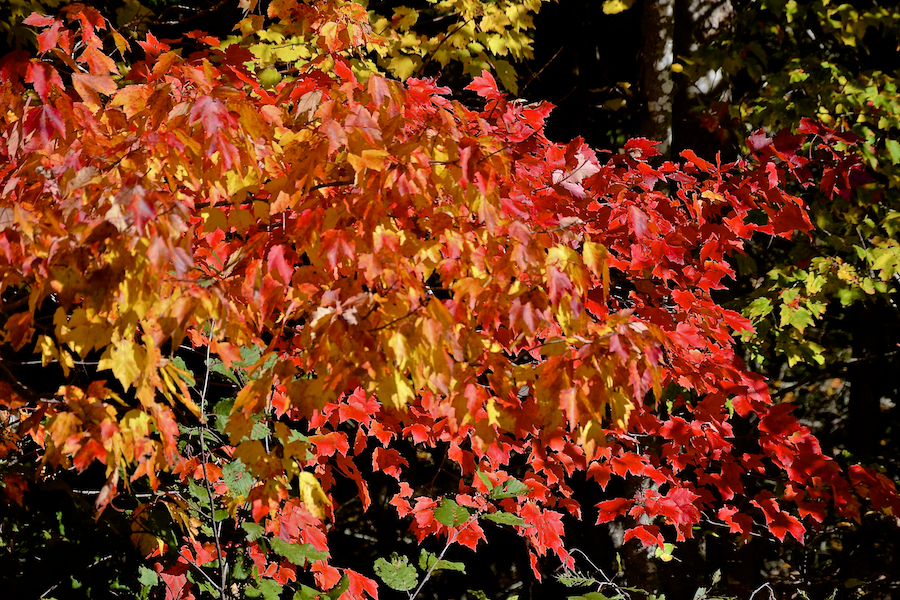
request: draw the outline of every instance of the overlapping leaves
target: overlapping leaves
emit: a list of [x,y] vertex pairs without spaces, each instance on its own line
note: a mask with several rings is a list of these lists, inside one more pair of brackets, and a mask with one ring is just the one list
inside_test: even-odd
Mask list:
[[[466,108],[431,80],[411,78],[404,84],[373,75],[362,84],[340,53],[358,43],[350,19],[328,20],[346,5],[282,3],[272,8],[302,34],[325,36],[321,62],[273,87],[259,82],[250,50],[206,39],[209,50],[186,57],[152,35],[140,43],[145,57],[123,68],[108,57],[99,31],[115,36],[99,13],[76,4],[66,9],[64,20],[34,16],[29,23],[55,33],[42,39],[42,59],[13,54],[3,61],[3,228],[0,232],[5,346],[59,366],[67,384],[58,390],[14,389],[3,405],[17,412],[50,467],[84,469],[96,460],[106,464],[108,481],[96,504],[102,510],[130,482],[146,476],[154,488],[186,485],[192,497],[160,500],[185,535],[176,563],[158,567],[174,598],[191,594],[185,570],[204,573],[237,552],[252,562],[260,578],[252,593],[275,594],[309,567],[319,588],[355,597],[377,596],[374,580],[330,564],[325,523],[336,517],[329,493],[338,475],[355,481],[363,509],[371,503],[360,457],[370,447],[372,468],[400,482],[391,503],[421,541],[434,534],[474,549],[486,537],[478,518],[516,530],[528,543],[533,564],[550,551],[573,568],[563,542],[562,511],[582,516],[567,477],[583,470],[604,489],[612,476],[650,478],[656,486],[600,504],[600,522],[627,515],[647,518],[625,534],[649,545],[689,537],[703,510],[714,508],[733,530],[748,537],[756,519],[776,536],[802,538],[805,526],[769,492],[744,491],[745,473],[773,468],[784,475],[799,511],[815,520],[828,503],[854,518],[863,495],[878,509],[898,506],[891,483],[861,468],[845,478],[785,405],[772,406],[762,379],[747,372],[734,354],[732,334],[750,329],[749,321],[718,304],[712,296],[733,274],[729,259],[754,234],[785,236],[811,227],[802,202],[783,188],[787,178],[807,183],[820,163],[846,172],[855,166],[829,145],[800,153],[802,139],[784,135],[768,139],[757,161],[715,165],[686,150],[679,162],[658,162],[653,142],[634,140],[603,162],[580,139],[562,146],[543,137],[548,105],[524,106],[508,100],[487,71],[471,83],[482,105]],[[393,444],[405,438],[426,449],[445,444],[461,483],[452,497],[436,498],[404,481],[409,461]],[[731,422],[734,414],[760,423],[753,449],[736,449]],[[210,372],[234,385],[234,398],[207,407]],[[416,570],[399,559],[382,567],[400,589],[409,589]],[[225,520],[241,525],[243,545],[222,545],[215,527]],[[518,457],[534,467],[520,482],[505,471]],[[96,362],[87,384],[73,373],[76,363]],[[178,352],[193,347],[205,359],[189,368]],[[154,537],[146,551],[164,555],[166,543]]]

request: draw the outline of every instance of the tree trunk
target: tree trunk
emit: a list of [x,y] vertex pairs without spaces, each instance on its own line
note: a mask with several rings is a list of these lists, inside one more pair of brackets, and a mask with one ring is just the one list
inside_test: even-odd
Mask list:
[[659,150],[668,157],[672,142],[672,112],[674,92],[674,85],[671,68],[674,60],[674,16],[675,0],[645,0],[642,10],[641,89],[645,109],[641,121],[641,134],[645,137],[660,142]]

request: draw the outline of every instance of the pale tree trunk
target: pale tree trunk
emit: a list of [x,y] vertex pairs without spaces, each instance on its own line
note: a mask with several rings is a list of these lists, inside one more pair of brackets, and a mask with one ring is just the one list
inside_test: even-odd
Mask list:
[[641,122],[641,134],[648,139],[660,142],[659,150],[667,156],[672,144],[672,130],[674,87],[671,68],[674,60],[675,0],[644,0],[642,12],[642,56],[641,91],[646,109]]

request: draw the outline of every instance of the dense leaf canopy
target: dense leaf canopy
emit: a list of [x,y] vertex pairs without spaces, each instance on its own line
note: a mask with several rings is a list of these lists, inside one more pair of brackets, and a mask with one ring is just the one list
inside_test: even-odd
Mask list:
[[[497,57],[528,58],[533,2],[441,3],[458,20],[447,31],[415,33],[418,11],[397,8],[391,22],[353,2],[279,0],[250,10],[225,39],[193,30],[177,41],[145,33],[131,41],[94,8],[70,3],[55,17],[35,13],[23,22],[37,32],[37,54],[15,51],[0,61],[3,106],[0,181],[0,285],[2,320],[0,491],[9,501],[9,568],[21,590],[36,590],[17,549],[33,544],[26,514],[44,512],[53,494],[89,500],[106,537],[128,538],[135,556],[97,558],[90,568],[112,559],[135,567],[117,583],[124,590],[174,599],[213,596],[376,598],[390,588],[416,596],[436,573],[466,570],[447,555],[461,546],[483,554],[491,539],[513,538],[525,558],[510,577],[540,579],[558,567],[574,578],[579,564],[565,534],[569,522],[621,523],[622,541],[653,548],[664,561],[701,526],[715,522],[745,541],[754,535],[801,541],[831,515],[857,522],[869,511],[897,515],[900,505],[892,480],[863,464],[842,469],[785,402],[773,402],[765,379],[745,368],[734,335],[752,336],[752,321],[722,303],[737,257],[763,240],[807,240],[813,228],[804,196],[845,202],[865,179],[859,138],[808,118],[794,132],[757,129],[746,138],[747,154],[734,160],[706,159],[689,149],[666,161],[648,139],[631,139],[616,153],[598,153],[580,139],[558,144],[544,135],[552,106],[507,98],[486,66],[512,91],[516,85],[512,67]],[[430,61],[474,71],[467,102],[416,70]],[[366,531],[385,514],[398,524],[399,547]],[[801,309],[782,314],[781,326],[805,330]],[[765,317],[764,302],[753,301],[748,316]]]

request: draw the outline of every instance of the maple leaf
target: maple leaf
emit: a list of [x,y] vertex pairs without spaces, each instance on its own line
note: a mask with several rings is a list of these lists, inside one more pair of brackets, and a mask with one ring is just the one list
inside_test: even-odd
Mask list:
[[786,534],[790,533],[794,539],[803,544],[805,529],[798,519],[787,513],[782,511],[773,495],[768,492],[761,492],[750,502],[759,508],[763,511],[766,521],[766,525],[772,533],[779,541],[783,541]]
[[609,522],[614,520],[620,516],[625,515],[633,505],[633,501],[623,498],[615,499],[598,503],[595,507],[599,509],[597,524]]
[[87,63],[90,73],[99,76],[105,76],[111,73],[115,74],[119,73],[115,63],[110,57],[106,55],[99,49],[92,45],[88,45],[79,57],[77,61]]
[[375,600],[378,600],[377,583],[373,580],[368,578],[352,570],[346,569],[343,574],[348,578],[348,588],[346,592],[339,597],[339,600],[354,600],[364,598],[364,593]]
[[498,100],[503,98],[504,94],[499,91],[496,81],[488,70],[483,70],[481,76],[476,76],[470,84],[464,89],[473,91],[483,98],[490,100]]
[[233,120],[228,111],[222,102],[215,98],[205,95],[201,95],[195,100],[190,112],[190,123],[200,122],[204,130],[207,139],[211,138],[222,128],[226,126],[233,126]]
[[98,94],[113,95],[118,89],[118,87],[109,75],[94,75],[77,73],[72,75],[73,86],[76,91],[82,98],[84,102],[95,107],[101,106],[102,102]]
[[576,163],[576,167],[570,171],[555,170],[552,175],[552,181],[553,185],[559,185],[568,191],[577,198],[583,198],[587,195],[582,183],[587,179],[601,170],[592,151],[586,148],[582,148],[576,153],[574,159]]
[[659,527],[655,525],[639,525],[639,526],[626,530],[623,539],[626,542],[633,538],[639,539],[645,548],[656,544],[662,549],[665,545],[664,539],[661,534]]
[[35,90],[43,102],[47,102],[50,93],[53,87],[63,92],[65,87],[57,70],[47,63],[33,61],[28,63],[25,81],[33,84]]
[[[56,47],[59,41],[59,31],[63,25],[62,21],[57,19],[51,20],[49,23],[45,21],[46,17],[38,19],[40,23],[29,23],[27,18],[24,22],[26,24],[34,24],[40,26],[51,25],[48,29],[37,36],[38,48],[41,53],[49,51]],[[35,12],[32,16],[36,16]]]
[[409,466],[408,461],[404,458],[394,449],[376,448],[373,453],[372,464],[373,470],[385,472],[396,479],[400,480],[401,474],[400,466]]
[[[36,404],[0,381],[0,404],[26,408],[19,432],[31,435],[46,466],[86,470],[99,461],[108,470],[98,509],[120,492],[118,473],[146,479],[190,538],[170,552],[156,536],[136,539],[161,558],[159,570],[178,595],[190,594],[185,561],[215,561],[208,528],[192,523],[178,487],[203,481],[215,516],[241,523],[260,588],[276,594],[309,561],[318,586],[350,597],[376,596],[375,582],[322,561],[337,523],[331,494],[348,492],[369,508],[368,468],[397,478],[399,490],[387,503],[410,522],[417,540],[446,534],[473,550],[486,538],[475,517],[512,527],[529,547],[529,561],[540,578],[538,558],[552,552],[569,568],[575,565],[563,542],[563,513],[581,519],[580,498],[570,485],[584,470],[606,490],[612,476],[650,478],[657,488],[597,503],[599,524],[627,515],[663,519],[680,540],[690,536],[701,506],[716,510],[732,532],[750,536],[757,507],[775,537],[803,539],[803,526],[778,503],[796,502],[801,515],[819,519],[830,497],[839,513],[858,518],[862,499],[886,512],[900,510],[892,482],[867,469],[851,469],[849,483],[783,403],[772,406],[765,380],[744,370],[731,333],[750,331],[750,322],[712,297],[735,272],[732,261],[756,232],[787,237],[811,227],[806,207],[784,187],[821,171],[824,190],[849,193],[854,165],[834,153],[831,162],[811,163],[797,138],[752,134],[747,144],[758,155],[724,166],[685,151],[680,162],[645,162],[659,153],[656,141],[633,139],[601,165],[582,140],[556,145],[543,132],[550,106],[508,102],[487,70],[467,87],[485,100],[477,110],[463,105],[431,79],[387,80],[333,52],[373,42],[365,9],[355,3],[272,1],[268,11],[284,21],[274,30],[254,14],[224,50],[202,32],[188,34],[189,56],[148,34],[139,44],[146,54],[120,83],[96,33],[109,26],[95,11],[69,4],[67,22],[33,15],[27,23],[42,28],[38,50],[53,52],[53,64],[18,54],[2,61],[9,103],[0,223],[5,342],[14,355],[32,348],[44,366],[58,360],[67,385]],[[472,69],[493,63],[506,90],[515,86],[509,65],[479,51],[514,54],[522,36],[496,35],[528,15],[484,5],[485,14],[466,25],[485,39],[465,46]],[[435,448],[445,448],[460,487],[411,486],[418,461],[431,461]],[[791,482],[778,497],[761,494],[736,509],[746,473],[770,476],[777,470]],[[759,436],[734,443],[729,410],[759,422]],[[312,54],[275,86],[264,80],[300,48]],[[643,522],[625,535],[665,548],[659,526]],[[396,72],[418,64],[408,48],[381,56]],[[851,139],[812,123],[802,124],[822,142]],[[437,62],[460,50],[463,32],[433,52]],[[87,381],[111,369],[120,396]],[[532,465],[522,482],[510,476],[511,464]],[[204,370],[215,379],[194,402]],[[0,453],[17,452],[18,439],[0,443]],[[426,48],[408,17],[409,39]],[[204,449],[191,434],[201,419]],[[56,305],[51,327],[40,311]],[[84,354],[101,356],[94,369]]]

